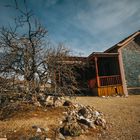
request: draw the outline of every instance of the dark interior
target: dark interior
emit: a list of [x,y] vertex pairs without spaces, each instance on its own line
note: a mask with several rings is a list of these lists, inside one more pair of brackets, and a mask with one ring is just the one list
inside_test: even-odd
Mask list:
[[119,75],[120,73],[118,59],[117,57],[99,57],[98,60],[98,68],[99,76],[106,76]]

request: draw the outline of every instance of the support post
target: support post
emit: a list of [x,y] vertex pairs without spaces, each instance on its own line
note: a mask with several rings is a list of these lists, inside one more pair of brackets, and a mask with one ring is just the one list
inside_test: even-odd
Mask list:
[[126,82],[124,68],[123,66],[122,53],[120,49],[118,50],[119,54],[119,58],[118,56],[119,60],[119,64],[120,68],[121,77],[123,88],[124,93],[127,97],[128,95],[128,94]]
[[98,65],[97,60],[98,60],[96,56],[95,58],[95,63],[96,75],[97,87],[97,88],[100,87],[100,82],[99,78]]

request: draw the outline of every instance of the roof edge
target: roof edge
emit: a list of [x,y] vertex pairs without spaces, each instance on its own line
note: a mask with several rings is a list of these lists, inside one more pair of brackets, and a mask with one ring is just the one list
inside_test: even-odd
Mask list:
[[138,30],[138,31],[132,34],[125,39],[124,38],[124,42],[123,40],[111,47],[104,51],[106,53],[116,48],[116,47],[120,47],[119,48],[123,46],[133,40],[136,36],[140,34],[140,30]]
[[109,57],[118,56],[118,53],[112,53],[98,52],[94,52],[88,56],[88,59],[92,57]]
[[140,34],[140,31],[139,31],[135,33],[123,42],[122,43],[118,43],[117,46],[122,46],[129,42],[129,41],[133,40],[133,38]]

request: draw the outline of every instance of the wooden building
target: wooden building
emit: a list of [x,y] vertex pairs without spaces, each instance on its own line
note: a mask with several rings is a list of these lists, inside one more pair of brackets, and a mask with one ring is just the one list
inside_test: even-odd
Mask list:
[[140,31],[138,31],[136,32],[120,42],[112,47],[106,50],[105,53],[117,53],[119,54],[118,59],[119,57],[120,70],[122,79],[122,83],[125,95],[133,93],[134,94],[140,94]]
[[76,70],[81,76],[77,79],[79,83],[81,89],[85,89],[88,91],[90,91],[90,95],[102,96],[121,95],[127,95],[132,93],[136,94],[140,94],[140,31],[138,31],[128,37],[110,48],[103,52],[94,52],[87,57],[70,57],[65,60],[65,63],[69,64],[78,63],[84,62],[85,64],[88,63],[88,64],[87,66],[86,64],[84,69],[77,68]]
[[93,53],[88,57],[88,61],[92,62],[93,67],[92,72],[93,72],[92,75],[91,80],[90,78],[88,82],[89,88],[93,94],[93,95],[104,96],[108,96],[118,94],[124,94],[123,89],[121,75],[120,70],[118,57],[118,53],[99,53],[95,52],[97,53]]
[[88,61],[92,62],[93,67],[92,72],[93,73],[91,78],[90,78],[88,82],[89,84],[89,89],[92,91],[93,95],[104,96],[108,96],[116,94],[122,94],[127,95],[132,93],[136,94],[140,94],[140,31],[138,31],[128,37],[112,47],[101,53],[96,53],[98,52],[93,53],[88,57]]

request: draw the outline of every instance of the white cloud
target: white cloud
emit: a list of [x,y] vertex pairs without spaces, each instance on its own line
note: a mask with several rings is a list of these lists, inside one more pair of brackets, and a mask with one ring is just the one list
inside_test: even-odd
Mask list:
[[[90,11],[82,11],[78,13],[79,14],[74,17],[74,22],[75,26],[81,27],[84,30],[92,34],[93,35],[95,35],[96,32],[102,32],[109,29],[117,27],[120,24],[124,22],[128,19],[135,15],[135,13],[139,10],[140,2],[140,1],[131,1],[133,2],[126,0],[117,0],[112,1],[112,0],[105,3],[104,3],[100,6],[96,7],[96,9],[92,8],[88,10]],[[90,4],[94,6],[94,1],[89,0]]]
[[[101,0],[97,1],[100,3],[94,3],[96,2],[92,0],[88,0],[89,4],[90,2],[90,7],[87,11],[83,10],[79,11],[78,13],[73,16],[72,20],[68,21],[69,23],[70,24],[83,31],[85,31],[85,33],[89,33],[89,35],[93,36],[93,40],[87,40],[87,37],[83,38],[83,40],[80,39],[76,39],[70,43],[76,51],[80,52],[81,50],[85,55],[89,54],[94,51],[103,51],[117,43],[138,29],[138,25],[140,24],[139,16],[140,6],[140,1],[134,0],[133,1],[127,0],[109,0],[103,3],[103,1]],[[78,46],[82,40],[84,42],[82,46]],[[86,48],[82,50],[80,49],[75,49],[77,47],[82,48]],[[95,40],[94,38],[98,37],[98,40]],[[101,6],[100,4],[101,1]]]
[[[42,22],[47,26],[49,31],[49,36],[51,33],[51,39],[57,42],[62,42],[66,43],[66,45],[74,50],[74,52],[79,52],[85,55],[89,55],[93,51],[102,51],[115,44],[132,33],[140,27],[140,0],[86,0],[82,1],[70,0],[64,0],[59,3],[59,0],[42,0],[38,1],[31,0],[30,2],[35,12],[39,17]],[[9,17],[9,12],[3,13],[1,12],[5,10],[1,10],[0,17],[1,15],[1,22],[5,22],[7,17]]]

